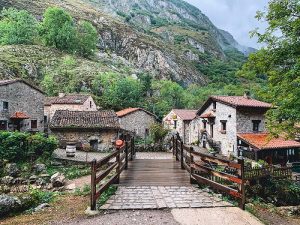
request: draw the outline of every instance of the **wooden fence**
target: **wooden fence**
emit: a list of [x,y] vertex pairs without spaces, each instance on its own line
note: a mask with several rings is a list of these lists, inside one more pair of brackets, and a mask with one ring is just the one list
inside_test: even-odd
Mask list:
[[127,169],[129,160],[133,160],[135,156],[134,138],[129,138],[125,136],[124,141],[124,146],[117,148],[110,154],[104,158],[98,161],[94,159],[91,163],[91,207],[90,205],[91,210],[96,210],[97,199],[108,189],[110,185],[119,183],[120,173],[121,175],[122,171]]
[[244,159],[238,159],[238,162],[234,161],[226,160],[222,158],[212,156],[208,154],[197,152],[191,147],[184,145],[180,138],[177,136],[172,138],[172,145],[173,153],[177,161],[180,161],[182,169],[186,169],[190,174],[191,183],[205,184],[215,189],[230,195],[238,199],[239,201],[239,207],[244,210],[245,208],[245,190],[244,167]]

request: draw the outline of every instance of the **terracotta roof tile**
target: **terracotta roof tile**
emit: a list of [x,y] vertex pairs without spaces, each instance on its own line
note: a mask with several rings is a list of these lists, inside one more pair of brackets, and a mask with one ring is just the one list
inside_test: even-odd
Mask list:
[[145,112],[150,115],[156,118],[158,117],[154,114],[142,108],[127,108],[125,109],[124,109],[120,111],[116,112],[116,113],[118,117],[123,117],[127,115],[140,110]]
[[53,104],[76,104],[80,105],[84,104],[84,103],[90,96],[91,95],[79,94],[68,94],[63,97],[46,97],[45,100],[44,104],[47,106],[49,106]]
[[179,109],[173,109],[172,111],[183,120],[193,120],[196,116],[196,114],[197,110],[193,110]]
[[216,117],[213,112],[208,112],[203,114],[199,117],[202,118],[215,118]]
[[80,128],[80,129],[84,128],[89,129],[87,128],[106,129],[119,129],[120,125],[117,117],[115,112],[110,110],[92,111],[73,111],[63,110],[59,110],[55,112],[55,113],[50,124],[50,128],[52,129],[59,128]]
[[267,133],[245,133],[241,134],[241,133],[237,135],[240,139],[251,145],[259,150],[270,149],[279,149],[296,148],[300,148],[300,142],[299,142],[292,140],[286,140],[283,138],[273,138],[269,139],[269,134]]
[[10,118],[13,119],[28,119],[31,117],[26,114],[27,113],[21,112],[16,112],[12,114]]

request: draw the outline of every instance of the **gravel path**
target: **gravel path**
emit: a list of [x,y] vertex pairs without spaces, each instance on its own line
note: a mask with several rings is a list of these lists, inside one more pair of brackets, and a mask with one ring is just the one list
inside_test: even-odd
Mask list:
[[69,221],[68,223],[64,222],[50,223],[56,225],[75,224],[84,225],[92,225],[96,224],[103,225],[179,225],[179,223],[175,221],[170,211],[164,210],[141,210],[137,211],[131,210],[124,210],[120,211],[116,211],[107,213],[106,214],[102,214],[96,217],[82,220],[73,221]]

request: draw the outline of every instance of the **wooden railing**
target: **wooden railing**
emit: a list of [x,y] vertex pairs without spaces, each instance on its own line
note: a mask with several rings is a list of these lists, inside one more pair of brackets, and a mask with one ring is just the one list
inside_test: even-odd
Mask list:
[[120,173],[128,168],[128,161],[134,159],[135,155],[134,138],[130,138],[129,140],[125,140],[129,138],[125,136],[124,145],[117,148],[110,154],[104,158],[98,161],[94,159],[91,163],[91,207],[90,205],[91,210],[96,210],[97,199],[108,189],[110,185],[119,183]]
[[282,179],[280,178],[291,179],[292,177],[292,167],[280,167],[268,166],[270,167],[245,169],[245,179],[247,180],[251,180],[263,178],[269,176],[276,179]]
[[244,167],[244,159],[238,159],[238,161],[232,161],[202,153],[195,151],[193,147],[191,147],[184,145],[179,136],[174,136],[172,139],[173,153],[177,161],[180,161],[181,165],[181,168],[186,170],[190,173],[190,177],[191,183],[203,184],[230,195],[238,199],[239,201],[239,207],[244,210],[245,208],[245,190]]

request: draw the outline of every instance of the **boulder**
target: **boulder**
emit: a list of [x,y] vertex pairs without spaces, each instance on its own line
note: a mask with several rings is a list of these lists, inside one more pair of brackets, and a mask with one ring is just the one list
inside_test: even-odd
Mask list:
[[32,184],[36,182],[38,178],[36,175],[33,175],[29,177],[29,183]]
[[16,163],[10,163],[6,165],[5,168],[5,172],[8,176],[17,177],[19,173],[19,170]]
[[46,171],[46,165],[44,164],[35,164],[34,168],[36,173],[39,174]]
[[8,214],[14,212],[18,211],[21,207],[22,204],[21,203],[20,199],[16,197],[4,194],[3,194],[1,195],[0,196],[0,216],[3,216]]
[[7,185],[12,185],[14,182],[14,178],[11,176],[6,176],[2,178],[1,179],[1,183]]
[[39,177],[36,181],[36,185],[39,186],[45,186],[47,184],[44,179],[40,178]]
[[59,173],[54,173],[56,174],[52,175],[50,180],[52,184],[52,185],[55,189],[55,187],[60,187],[64,186],[65,182],[65,176],[62,174],[58,172]]
[[51,181],[50,180],[51,175],[50,177],[50,175],[45,173],[46,174],[42,174],[38,176],[43,179],[47,182]]
[[45,203],[41,204],[34,209],[35,212],[37,212],[42,210],[47,207],[51,207],[50,206],[48,203]]

